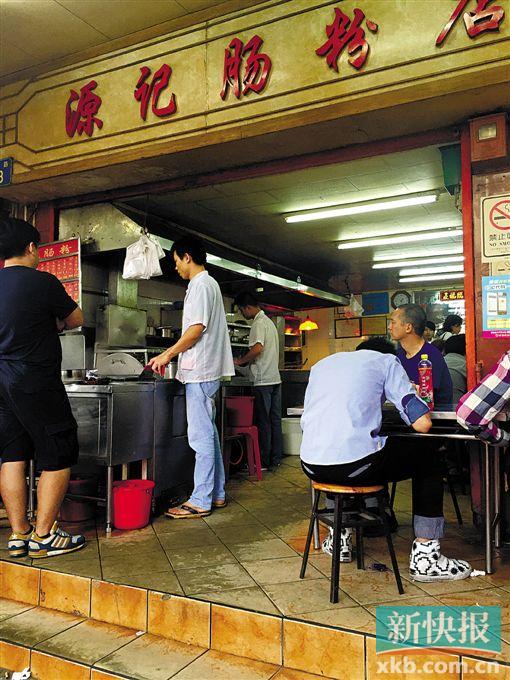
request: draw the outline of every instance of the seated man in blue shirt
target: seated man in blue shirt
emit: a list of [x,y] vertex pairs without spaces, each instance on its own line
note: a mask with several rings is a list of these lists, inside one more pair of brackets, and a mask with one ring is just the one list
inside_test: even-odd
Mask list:
[[[379,435],[382,423],[382,405],[387,399],[396,406],[403,420],[419,433],[427,433],[432,425],[427,405],[418,397],[395,353],[393,345],[384,339],[374,339],[361,343],[355,353],[337,353],[322,360],[313,366],[305,397],[304,411],[301,420],[303,435],[301,450],[302,468],[311,479],[326,483],[363,486],[379,484],[413,478],[413,506],[415,539],[410,555],[410,576],[417,581],[427,582],[464,579],[472,572],[471,566],[465,561],[447,558],[441,554],[439,540],[443,536],[444,522],[442,508],[443,486],[441,461],[417,454],[415,449],[386,447],[386,437]],[[341,561],[350,561],[351,529],[343,529]]]
[[434,405],[453,404],[453,388],[451,376],[444,358],[440,350],[435,346],[424,340],[423,335],[426,323],[426,313],[418,304],[407,304],[398,307],[391,315],[389,326],[389,330],[392,340],[399,343],[397,355],[409,378],[414,384],[418,384],[419,377],[418,368],[422,355],[427,354],[429,360],[432,364],[432,373],[434,392]]

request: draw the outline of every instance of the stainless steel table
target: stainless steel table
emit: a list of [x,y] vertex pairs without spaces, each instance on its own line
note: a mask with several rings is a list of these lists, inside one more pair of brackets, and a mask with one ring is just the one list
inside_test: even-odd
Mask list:
[[[492,446],[479,440],[457,424],[455,406],[450,404],[438,407],[430,413],[433,425],[428,434],[417,433],[403,423],[396,408],[391,404],[385,404],[383,408],[383,421],[381,433],[389,436],[410,438],[423,437],[456,440],[462,440],[475,442],[481,446],[483,451],[483,477],[485,516],[484,522],[485,548],[485,567],[488,574],[493,573],[493,548],[501,548],[501,529],[500,524],[501,514],[500,473],[500,448]],[[510,413],[502,413],[497,416],[496,420],[502,424],[510,422]],[[288,409],[288,416],[301,416],[303,408],[295,407]],[[315,548],[319,546],[318,530],[314,536]]]

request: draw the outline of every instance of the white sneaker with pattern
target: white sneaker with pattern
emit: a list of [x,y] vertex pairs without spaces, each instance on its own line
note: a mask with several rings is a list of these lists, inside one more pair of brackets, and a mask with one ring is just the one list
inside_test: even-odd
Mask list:
[[[347,563],[352,562],[352,536],[353,532],[352,528],[344,527],[341,532],[340,541],[340,562]],[[329,533],[322,543],[322,552],[331,556],[332,556],[333,546],[333,529],[329,528]]]
[[472,571],[472,567],[467,561],[445,557],[440,551],[440,544],[438,540],[432,540],[424,542],[414,541],[410,557],[410,561],[409,572],[412,579],[418,582],[429,582],[455,580],[461,580],[469,577]]

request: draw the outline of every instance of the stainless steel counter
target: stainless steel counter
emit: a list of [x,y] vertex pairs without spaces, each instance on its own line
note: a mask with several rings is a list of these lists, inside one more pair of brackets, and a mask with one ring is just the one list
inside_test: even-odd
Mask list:
[[185,397],[184,386],[176,380],[150,380],[146,381],[114,381],[105,385],[81,384],[72,383],[65,385],[73,413],[78,423],[78,436],[81,460],[88,460],[107,467],[107,483],[106,512],[107,532],[111,531],[113,467],[139,461],[149,461],[142,468],[142,476],[150,476],[156,484],[154,495],[155,502],[165,492],[189,483],[193,476],[194,464],[194,452],[188,447],[185,408]]

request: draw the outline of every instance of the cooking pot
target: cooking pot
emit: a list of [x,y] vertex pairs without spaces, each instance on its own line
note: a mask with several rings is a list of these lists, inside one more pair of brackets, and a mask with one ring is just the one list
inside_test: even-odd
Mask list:
[[171,326],[161,326],[156,328],[157,331],[159,336],[165,338],[171,338],[173,335],[173,327]]
[[69,370],[61,370],[61,378],[64,383],[70,383],[83,380],[85,377],[86,371],[81,369],[71,369],[73,370],[67,369]]
[[177,361],[171,361],[167,366],[165,370],[164,378],[167,379],[174,379],[176,378],[177,370],[177,365],[178,367]]

